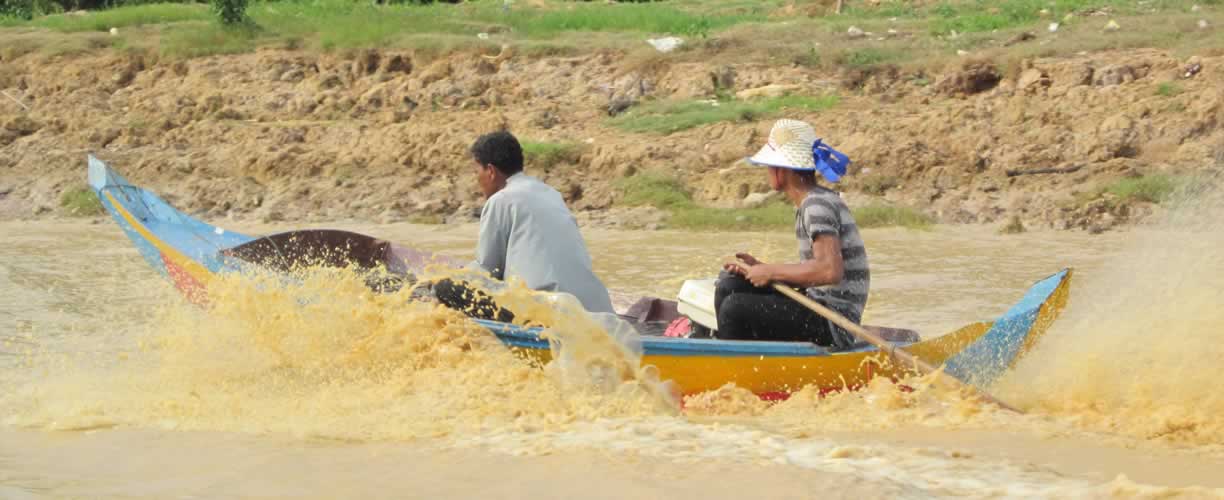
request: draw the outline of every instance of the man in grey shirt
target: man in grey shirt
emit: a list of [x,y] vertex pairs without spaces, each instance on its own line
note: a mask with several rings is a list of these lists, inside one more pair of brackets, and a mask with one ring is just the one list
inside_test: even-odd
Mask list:
[[[517,277],[533,290],[571,294],[590,312],[614,313],[608,291],[592,270],[591,259],[575,219],[558,191],[523,172],[523,155],[520,144],[512,134],[502,131],[480,136],[471,148],[479,186],[487,200],[482,210],[475,264],[499,281]],[[433,284],[433,290],[440,303],[478,318],[508,322],[514,319],[513,313],[497,306],[489,296],[465,282],[446,279]]]

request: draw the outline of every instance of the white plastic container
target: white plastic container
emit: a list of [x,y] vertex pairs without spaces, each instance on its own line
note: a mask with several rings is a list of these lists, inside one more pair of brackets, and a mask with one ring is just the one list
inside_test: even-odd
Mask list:
[[715,285],[716,279],[707,279],[703,280],[685,280],[677,297],[677,306],[678,312],[688,317],[693,321],[712,330],[717,330],[717,320],[714,307]]

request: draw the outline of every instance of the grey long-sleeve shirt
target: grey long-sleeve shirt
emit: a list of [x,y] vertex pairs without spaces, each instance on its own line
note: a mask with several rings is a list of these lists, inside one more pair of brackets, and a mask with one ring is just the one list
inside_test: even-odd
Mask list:
[[558,191],[535,178],[519,173],[508,178],[506,186],[487,200],[482,210],[476,264],[498,279],[505,280],[511,277],[519,277],[533,290],[569,293],[574,295],[589,312],[614,312],[608,291],[593,271],[590,257],[575,219]]

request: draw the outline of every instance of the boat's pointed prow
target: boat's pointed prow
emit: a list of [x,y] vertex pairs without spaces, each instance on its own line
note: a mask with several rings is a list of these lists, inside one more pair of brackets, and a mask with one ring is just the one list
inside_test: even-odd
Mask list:
[[109,172],[109,168],[100,160],[91,154],[88,154],[88,182],[91,188],[97,191],[99,191],[108,185]]
[[101,191],[107,188],[126,187],[132,187],[127,180],[104,162],[91,154],[87,154],[87,180],[90,187],[101,196]]
[[1068,268],[1035,284],[1021,300],[995,322],[986,333],[955,355],[947,359],[944,366],[945,372],[965,382],[981,388],[987,387],[997,380],[1021,358],[1044,334],[1065,307],[1068,297],[1072,270]]

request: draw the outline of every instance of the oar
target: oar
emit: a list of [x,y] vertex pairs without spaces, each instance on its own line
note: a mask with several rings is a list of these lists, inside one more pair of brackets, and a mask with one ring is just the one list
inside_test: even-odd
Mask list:
[[[875,334],[850,321],[843,316],[815,301],[791,287],[776,282],[771,285],[776,290],[855,335],[859,339],[869,343],[888,354],[899,363],[911,365],[923,374],[928,374],[936,372],[935,368]],[[958,390],[968,387],[979,397],[1002,408],[1018,413],[1024,413],[1017,409],[972,386],[968,386],[957,379],[940,371],[935,381],[943,384],[947,387]]]

